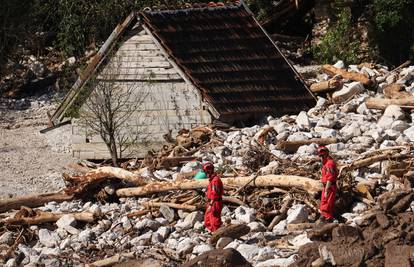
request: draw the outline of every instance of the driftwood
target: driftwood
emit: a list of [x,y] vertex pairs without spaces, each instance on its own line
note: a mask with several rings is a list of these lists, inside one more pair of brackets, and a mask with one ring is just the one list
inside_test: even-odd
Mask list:
[[337,68],[331,65],[323,65],[322,70],[331,75],[339,75],[346,79],[362,82],[361,83],[366,86],[372,86],[374,82],[364,75],[356,72],[349,72],[345,70]]
[[394,160],[398,159],[399,160],[413,157],[412,155],[406,154],[395,153],[395,151],[389,151],[382,154],[373,156],[363,159],[357,160],[347,165],[342,166],[340,169],[340,173],[344,172],[345,171],[349,171],[357,169],[368,166],[376,162],[382,161],[385,160]]
[[73,195],[69,195],[62,192],[56,192],[54,193],[45,194],[31,195],[20,197],[0,200],[0,212],[5,212],[14,209],[20,209],[20,207],[24,206],[32,208],[44,205],[46,203],[53,201],[57,202],[70,201],[75,197]]
[[93,213],[86,212],[74,213],[60,214],[40,211],[38,210],[33,210],[33,214],[29,214],[29,216],[19,216],[19,211],[15,216],[15,217],[4,220],[5,224],[10,225],[36,225],[46,223],[55,222],[59,220],[63,216],[68,214],[73,216],[77,221],[89,222],[93,222],[95,219]]
[[400,108],[405,108],[414,109],[414,97],[412,96],[408,97],[399,99],[393,99],[373,98],[368,98],[365,102],[367,108],[371,109],[375,109],[384,110],[390,105],[396,105],[402,107]]
[[327,81],[325,81],[314,83],[310,86],[310,90],[314,93],[319,93],[331,91],[337,89],[341,87],[343,83],[340,78],[335,77]]
[[250,228],[246,225],[242,224],[238,225],[230,225],[222,227],[215,231],[210,239],[210,243],[215,245],[217,241],[222,237],[230,237],[234,239],[240,238],[241,237],[249,233],[250,232]]
[[385,96],[392,99],[396,99],[409,98],[414,96],[410,93],[406,91],[404,86],[400,84],[389,84],[391,85],[387,85],[383,90]]
[[269,229],[271,231],[275,225],[276,225],[287,216],[287,212],[293,202],[293,200],[290,196],[285,199],[283,204],[278,215],[275,216],[271,222],[268,227],[268,231]]
[[128,171],[121,168],[111,167],[101,167],[83,175],[73,176],[64,175],[65,180],[69,183],[65,191],[69,194],[74,194],[78,195],[87,194],[91,188],[98,186],[103,181],[114,178],[120,179],[135,185],[142,185],[146,182],[138,175],[134,173]]
[[285,141],[281,140],[277,142],[277,149],[282,150],[289,153],[292,153],[296,152],[299,147],[303,145],[309,145],[313,143],[320,145],[326,145],[336,143],[338,142],[336,138],[314,138],[314,139],[295,141]]
[[151,202],[146,202],[142,204],[148,208],[155,207],[160,207],[161,205],[165,205],[172,208],[185,210],[192,211],[196,211],[197,209],[197,207],[192,205],[183,204],[179,204],[166,202],[155,202],[149,201]]
[[[153,183],[139,187],[118,189],[116,193],[119,197],[138,196],[142,196],[161,192],[179,190],[201,189],[206,188],[208,184],[208,180],[193,180],[191,181],[163,182]],[[302,189],[311,194],[316,194],[322,190],[322,185],[319,181],[305,177],[285,175],[266,175],[262,176],[258,176],[255,180],[254,187],[271,187],[294,188]],[[237,177],[235,178],[228,178],[222,179],[224,186],[228,186],[239,187],[245,185],[252,177]]]

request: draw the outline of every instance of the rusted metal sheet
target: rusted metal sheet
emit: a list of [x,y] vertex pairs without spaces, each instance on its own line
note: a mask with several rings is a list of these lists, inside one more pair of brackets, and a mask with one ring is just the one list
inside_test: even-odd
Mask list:
[[188,78],[202,93],[204,100],[210,103],[218,112],[223,121],[239,118],[252,119],[267,115],[279,115],[297,113],[302,110],[307,110],[315,105],[315,97],[306,86],[299,75],[287,60],[268,35],[255,19],[252,14],[243,3],[231,3],[233,4],[212,6],[200,4],[174,10],[146,10],[140,13],[143,24],[149,29],[164,49]]
[[76,99],[85,84],[96,70],[113,46],[114,42],[116,42],[125,30],[136,18],[136,13],[132,12],[124,21],[123,23],[117,25],[109,37],[93,58],[86,68],[79,77],[66,96],[61,104],[51,117],[50,119],[52,126],[57,124],[62,121],[64,115],[67,110],[73,103]]

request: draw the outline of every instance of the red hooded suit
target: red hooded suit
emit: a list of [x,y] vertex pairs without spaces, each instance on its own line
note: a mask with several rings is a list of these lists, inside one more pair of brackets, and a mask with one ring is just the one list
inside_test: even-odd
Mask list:
[[[328,219],[333,219],[334,207],[335,198],[337,189],[336,185],[336,181],[338,174],[335,162],[331,157],[328,157],[323,160],[322,175],[321,181],[324,185],[321,198],[320,209],[321,215]],[[330,181],[331,185],[329,188],[328,196],[325,198],[325,186],[328,181]]]
[[220,178],[216,173],[211,173],[213,174],[209,175],[208,174],[209,182],[206,194],[208,201],[205,214],[205,225],[208,230],[212,232],[216,231],[222,224],[221,217],[221,213],[223,205],[222,199],[223,193],[223,186],[222,182]]

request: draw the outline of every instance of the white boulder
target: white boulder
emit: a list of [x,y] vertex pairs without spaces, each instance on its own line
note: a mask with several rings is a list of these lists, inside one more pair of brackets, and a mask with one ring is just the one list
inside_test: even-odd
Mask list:
[[256,211],[252,208],[241,206],[240,206],[234,211],[236,220],[237,220],[240,222],[248,224],[254,221],[255,221],[256,216]]
[[350,99],[355,95],[363,92],[364,91],[364,87],[361,82],[352,82],[348,84],[345,84],[341,90],[335,91],[332,95],[333,102],[337,104],[344,102]]
[[295,205],[294,205],[288,210],[287,215],[288,215],[286,220],[287,222],[287,224],[294,224],[306,222],[308,219],[308,213],[306,210],[305,205],[301,204],[297,204]]

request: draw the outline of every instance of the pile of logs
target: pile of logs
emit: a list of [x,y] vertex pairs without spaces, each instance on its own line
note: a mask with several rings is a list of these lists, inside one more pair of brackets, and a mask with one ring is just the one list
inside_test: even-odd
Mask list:
[[[374,78],[368,75],[352,71],[348,71],[344,69],[337,68],[331,65],[322,65],[322,71],[332,77],[329,80],[316,82],[310,85],[310,89],[313,93],[318,94],[331,93],[342,88],[346,81],[354,81],[359,82],[367,89],[374,90],[377,84]],[[396,83],[392,83],[383,88],[383,92],[386,98],[372,97],[365,100],[366,108],[372,109],[385,110],[390,105],[396,105],[408,109],[414,109],[414,96],[405,90],[404,85]],[[395,75],[400,70],[406,66],[409,65],[410,61],[406,61],[387,75]],[[334,103],[337,103],[334,98]]]

